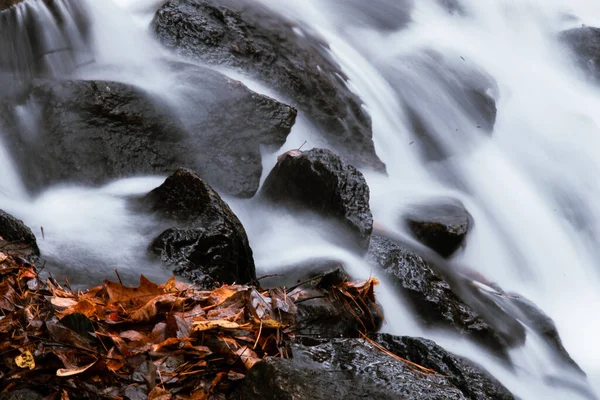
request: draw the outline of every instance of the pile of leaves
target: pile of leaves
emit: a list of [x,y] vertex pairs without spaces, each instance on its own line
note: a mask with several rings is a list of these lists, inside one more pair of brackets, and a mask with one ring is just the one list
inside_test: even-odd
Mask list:
[[[139,287],[127,287],[118,282],[108,281],[84,292],[77,292],[62,286],[52,278],[42,282],[34,266],[23,260],[0,253],[0,388],[7,391],[23,388],[34,388],[49,399],[70,398],[193,399],[224,398],[236,390],[246,373],[255,363],[268,356],[290,358],[296,314],[296,302],[302,301],[307,292],[298,289],[286,294],[285,289],[261,290],[251,286],[227,285],[211,291],[201,290],[173,279],[160,286],[141,276]],[[370,304],[373,300],[373,287],[377,282],[373,278],[360,284],[342,283],[336,286],[336,294],[359,299],[361,303]]]

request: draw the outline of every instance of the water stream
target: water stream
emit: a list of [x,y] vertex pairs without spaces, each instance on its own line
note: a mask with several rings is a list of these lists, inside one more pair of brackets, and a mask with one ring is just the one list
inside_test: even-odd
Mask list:
[[[600,180],[600,88],[588,82],[555,37],[560,30],[585,24],[600,26],[600,3],[588,0],[460,0],[461,8],[448,10],[435,0],[415,1],[410,16],[405,13],[410,1],[258,0],[323,36],[371,115],[377,152],[387,166],[388,177],[365,171],[371,190],[371,206],[376,220],[399,235],[408,235],[395,223],[405,208],[428,197],[449,196],[462,200],[476,222],[458,262],[475,269],[504,288],[525,295],[553,318],[567,350],[587,374],[589,383],[600,396],[600,322],[595,313],[600,307]],[[51,188],[33,198],[28,196],[0,136],[0,207],[25,221],[39,238],[44,226],[44,239],[38,241],[45,257],[68,268],[53,274],[79,274],[85,281],[109,278],[114,267],[130,278],[141,272],[159,281],[169,274],[145,257],[146,247],[155,230],[153,222],[132,214],[125,205],[127,196],[144,193],[159,185],[164,177],[137,177],[110,183],[100,188],[64,186]],[[148,24],[159,0],[109,0],[86,2],[92,38],[85,46],[83,37],[64,17],[58,26],[39,0],[32,0],[17,6],[22,19],[36,15],[45,29],[48,48],[71,49],[59,58],[47,59],[43,74],[59,76],[73,73],[82,78],[109,79],[135,84],[168,98],[172,82],[153,60],[166,54],[149,34]],[[450,350],[480,362],[521,399],[588,399],[578,391],[552,385],[547,376],[562,376],[577,382],[532,334],[524,347],[513,351],[514,371],[506,369],[484,350],[444,332],[423,331],[417,326],[404,303],[383,283],[377,291],[388,321],[382,330],[397,334],[427,336]],[[353,275],[364,277],[374,274],[369,265],[346,250],[333,246],[319,235],[318,226],[295,220],[292,216],[257,210],[251,200],[227,199],[247,229],[259,275],[274,273],[280,265],[320,257],[342,260]],[[469,111],[469,99],[459,89],[464,82],[473,86],[489,85],[488,94],[496,99],[497,115],[492,134]],[[318,144],[317,137],[301,116],[281,151],[296,148],[306,140],[309,148]],[[3,56],[6,40],[0,37],[0,65],[17,65],[23,80],[31,76],[32,51],[9,60]],[[418,146],[407,105],[426,120],[432,148]],[[267,87],[246,80],[249,88],[276,97]],[[275,161],[275,154],[264,153],[265,175]],[[74,69],[91,57],[96,67]]]

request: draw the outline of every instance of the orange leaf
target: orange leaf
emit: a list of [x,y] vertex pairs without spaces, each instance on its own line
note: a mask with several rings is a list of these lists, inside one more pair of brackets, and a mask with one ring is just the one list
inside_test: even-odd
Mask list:
[[108,369],[113,372],[116,372],[122,368],[125,364],[125,359],[122,355],[118,354],[114,347],[109,350],[107,357],[106,364]]
[[109,303],[128,303],[139,306],[144,305],[155,297],[164,293],[162,289],[157,285],[148,280],[144,275],[140,275],[140,286],[136,288],[125,287],[119,283],[110,281],[104,281],[104,285],[107,291],[109,298]]
[[260,359],[255,352],[248,347],[244,346],[236,350],[234,354],[238,355],[243,364],[247,370],[250,370],[256,363],[260,361]]
[[148,400],[168,400],[172,399],[172,395],[167,391],[163,389],[158,386],[156,386],[148,395]]
[[94,365],[97,361],[98,360],[94,360],[93,362],[87,365],[82,367],[68,368],[64,368],[58,369],[56,375],[60,377],[64,377],[76,375],[86,371],[88,369]]

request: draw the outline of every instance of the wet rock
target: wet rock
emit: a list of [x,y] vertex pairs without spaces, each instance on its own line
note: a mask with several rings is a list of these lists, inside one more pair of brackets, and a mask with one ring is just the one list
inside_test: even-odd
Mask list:
[[404,399],[419,400],[466,399],[459,389],[452,384],[449,379],[441,375],[417,372],[406,364],[382,352],[366,341],[357,339],[339,339],[311,347],[299,345],[293,346],[294,359],[289,360],[270,358],[256,364],[247,375],[241,391],[243,400],[258,400],[303,399],[319,400],[342,399],[372,399],[391,400]]
[[446,258],[452,255],[458,248],[462,246],[473,222],[472,218],[461,202],[449,198],[447,199],[440,199],[439,201],[415,206],[405,215],[405,222],[416,238],[424,244],[436,251],[437,253]]
[[[35,190],[45,186],[65,181],[83,184],[98,184],[115,178],[145,174],[170,173],[178,167],[194,168],[209,182],[225,193],[249,198],[256,192],[262,170],[260,146],[267,145],[277,148],[284,143],[297,114],[295,110],[272,99],[252,92],[239,82],[202,67],[174,65],[174,80],[181,82],[174,89],[180,105],[167,102],[139,88],[120,83],[99,81],[46,81],[37,83],[19,104],[4,104],[11,117],[5,122],[10,133],[8,143],[30,189]],[[19,119],[19,107],[33,111],[25,125]]]
[[297,297],[296,293],[301,290],[302,294],[296,302],[297,311],[296,316],[295,334],[299,336],[306,336],[310,338],[320,338],[359,337],[361,333],[375,332],[380,329],[383,319],[381,308],[375,302],[375,298],[370,298],[364,303],[358,301],[354,303],[348,302],[346,298],[340,296],[336,286],[348,280],[347,274],[341,269],[336,269],[314,280],[302,283],[300,287],[290,292],[290,296]]
[[369,188],[361,172],[352,166],[347,164],[331,151],[323,149],[313,149],[305,152],[294,150],[286,153],[278,157],[278,162],[266,178],[260,193],[261,197],[271,202],[286,206],[292,209],[309,211],[320,215],[337,224],[341,228],[337,235],[340,240],[346,240],[343,233],[348,232],[350,236],[348,243],[362,251],[368,248],[373,222],[372,216],[369,205]]
[[255,2],[244,0],[168,0],[157,12],[152,24],[157,37],[168,48],[181,55],[207,63],[239,70],[264,83],[284,96],[286,100],[299,109],[319,128],[328,142],[337,149],[346,160],[360,167],[367,166],[382,170],[384,166],[375,153],[370,118],[363,109],[360,99],[348,89],[346,78],[337,64],[329,55],[326,43],[269,9]]
[[485,400],[489,399],[502,400],[515,400],[514,395],[482,367],[468,359],[450,353],[432,341],[427,339],[403,336],[399,337],[386,334],[379,334],[371,336],[374,340],[393,353],[400,357],[435,371],[446,377],[464,394],[465,398],[472,400]]
[[600,28],[592,27],[581,27],[564,31],[559,34],[559,39],[569,47],[574,54],[575,60],[591,79],[600,82]]
[[20,389],[18,390],[12,390],[9,392],[4,392],[0,393],[0,400],[42,400],[44,397],[38,393],[32,390],[28,389]]
[[154,213],[175,226],[165,230],[154,241],[151,246],[151,251],[158,256],[178,274],[205,287],[211,287],[218,283],[247,283],[256,280],[254,261],[245,230],[238,218],[216,192],[194,172],[186,169],[178,169],[175,173],[168,177],[163,184],[138,201],[138,206]]
[[525,332],[520,323],[504,313],[494,302],[484,297],[477,297],[479,301],[483,302],[488,310],[496,312],[502,316],[503,331],[498,331],[498,326],[489,324],[477,311],[455,294],[449,284],[436,274],[423,258],[385,238],[373,235],[369,252],[369,257],[373,265],[385,272],[400,294],[404,296],[415,311],[415,315],[424,326],[433,327],[443,327],[466,336],[477,343],[482,344],[501,356],[506,358],[506,351],[508,347],[520,345],[525,342]]
[[40,255],[40,251],[38,247],[36,238],[31,229],[24,224],[23,221],[17,219],[0,209],[0,252],[4,252],[16,256],[20,256],[29,259]]
[[5,10],[10,7],[21,2],[23,0],[0,0],[0,11]]
[[260,280],[261,287],[266,288],[279,288],[284,287],[289,288],[297,285],[303,282],[320,279],[322,276],[338,269],[343,270],[343,263],[337,260],[331,259],[310,259],[289,265],[283,265],[277,268],[275,276],[267,276]]

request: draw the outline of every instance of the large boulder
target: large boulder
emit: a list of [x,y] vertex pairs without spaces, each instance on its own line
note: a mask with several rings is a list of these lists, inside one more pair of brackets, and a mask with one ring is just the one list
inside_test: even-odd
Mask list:
[[519,322],[504,313],[493,301],[489,301],[485,298],[480,299],[488,309],[492,310],[503,316],[504,331],[499,331],[496,326],[491,324],[482,317],[479,312],[457,296],[449,284],[439,276],[435,272],[423,258],[387,238],[373,236],[369,250],[369,257],[373,265],[385,273],[401,295],[405,297],[409,304],[414,309],[416,318],[426,327],[442,327],[466,336],[478,343],[487,347],[498,354],[506,358],[506,348],[524,343],[525,339],[525,331]]
[[473,224],[473,219],[462,203],[456,200],[450,199],[439,199],[439,200],[412,206],[403,217],[408,227],[419,241],[431,248],[443,257],[450,257],[458,248],[462,246],[470,229]]
[[362,107],[360,99],[349,90],[347,79],[328,52],[328,46],[322,41],[271,10],[255,2],[246,0],[169,0],[158,10],[153,21],[153,28],[160,41],[168,48],[183,56],[211,64],[239,70],[264,83],[281,94],[286,100],[299,109],[318,127],[328,142],[337,149],[344,158],[359,167],[370,166],[381,170],[385,167],[375,154],[370,119]]
[[482,367],[467,359],[450,353],[430,340],[420,338],[404,336],[400,337],[387,334],[378,334],[371,337],[385,348],[400,357],[435,371],[446,377],[470,400],[485,400],[489,399],[500,400],[515,400],[514,395]]
[[245,400],[299,400],[362,399],[395,400],[399,399],[426,400],[467,399],[461,391],[453,385],[450,379],[440,374],[424,373],[393,357],[385,354],[368,341],[356,339],[336,339],[329,342],[310,347],[299,345],[293,346],[294,359],[290,360],[271,358],[258,363],[248,372],[241,391],[241,398]]
[[[175,88],[175,95],[181,103],[179,107],[137,87],[121,83],[100,81],[44,81],[36,83],[24,98],[4,105],[8,135],[7,145],[11,148],[25,182],[34,190],[47,185],[68,181],[84,184],[98,184],[110,179],[141,174],[163,174],[171,172],[180,166],[194,168],[210,183],[225,193],[245,197],[252,196],[257,190],[262,169],[260,151],[261,144],[277,148],[283,144],[295,120],[296,110],[267,97],[252,92],[239,82],[205,68],[177,64],[173,67],[174,79],[184,81],[183,89]],[[19,120],[19,109],[25,107],[32,111],[26,125]]]
[[600,28],[585,26],[564,31],[559,34],[559,39],[569,47],[573,53],[576,61],[590,78],[600,83]]
[[219,283],[248,283],[256,280],[255,269],[252,253],[244,227],[230,208],[213,189],[194,172],[184,169],[178,169],[175,173],[168,177],[163,184],[137,201],[137,206],[153,213],[164,221],[169,228],[165,230],[155,239],[150,248],[153,253],[157,255],[178,274],[205,287],[212,287]]
[[25,225],[22,221],[15,218],[11,215],[0,209],[0,252],[8,253],[12,255],[28,258],[40,256],[40,251],[38,247],[36,238],[30,228]]
[[297,210],[304,210],[319,214],[342,228],[336,236],[341,240],[345,239],[345,234],[349,234],[350,239],[347,243],[365,252],[368,247],[373,224],[373,220],[369,204],[370,191],[365,179],[361,172],[351,165],[347,164],[331,151],[324,149],[313,149],[309,151],[292,150],[278,157],[278,162],[267,177],[261,189],[260,196],[273,203],[278,204]]

